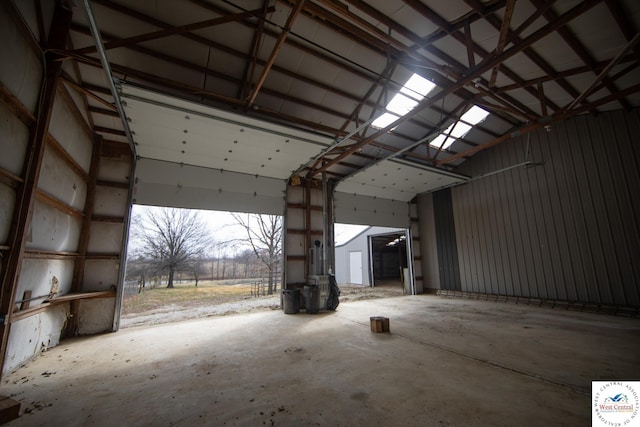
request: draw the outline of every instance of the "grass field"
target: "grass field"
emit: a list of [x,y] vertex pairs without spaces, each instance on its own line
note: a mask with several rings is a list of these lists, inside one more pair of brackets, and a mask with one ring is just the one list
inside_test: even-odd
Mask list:
[[141,313],[161,307],[173,305],[198,307],[196,306],[212,305],[252,298],[250,282],[243,284],[221,284],[215,281],[200,281],[197,288],[194,283],[184,283],[176,284],[172,290],[165,287],[147,288],[143,292],[127,298],[124,301],[122,313],[127,314]]

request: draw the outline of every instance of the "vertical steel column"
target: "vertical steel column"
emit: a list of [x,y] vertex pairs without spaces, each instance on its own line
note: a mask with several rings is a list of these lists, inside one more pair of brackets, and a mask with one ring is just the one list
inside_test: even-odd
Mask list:
[[326,172],[322,172],[322,215],[323,225],[322,232],[323,230],[322,253],[322,268],[321,275],[327,274],[327,250],[326,250],[328,242],[327,230],[328,226],[327,221],[328,220],[327,215],[327,196],[328,198],[327,189],[327,177]]

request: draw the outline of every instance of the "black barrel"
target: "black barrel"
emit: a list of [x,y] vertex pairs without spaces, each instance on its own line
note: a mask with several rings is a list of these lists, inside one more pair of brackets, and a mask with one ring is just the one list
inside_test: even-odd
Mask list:
[[282,291],[283,297],[283,309],[285,314],[297,314],[300,310],[300,289],[286,289]]
[[305,309],[307,313],[314,314],[318,313],[320,309],[320,286],[316,285],[305,285],[304,288],[303,294],[305,302]]

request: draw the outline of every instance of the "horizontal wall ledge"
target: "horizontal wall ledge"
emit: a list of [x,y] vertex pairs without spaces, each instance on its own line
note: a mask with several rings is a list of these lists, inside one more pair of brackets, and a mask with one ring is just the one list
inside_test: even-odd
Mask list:
[[47,250],[31,249],[25,249],[23,257],[27,258],[36,259],[62,259],[75,258],[80,256],[80,254],[76,252],[56,251]]
[[435,295],[450,298],[457,298],[489,301],[541,306],[542,307],[555,308],[576,311],[582,311],[624,316],[636,317],[640,317],[640,307],[631,306],[613,305],[560,300],[544,299],[531,297],[476,293],[470,292],[451,290],[437,290]]
[[53,298],[42,303],[35,307],[19,311],[13,312],[11,315],[11,323],[17,322],[24,319],[45,311],[52,306],[76,300],[96,298],[116,298],[116,292],[110,291],[97,291],[95,292],[72,293]]

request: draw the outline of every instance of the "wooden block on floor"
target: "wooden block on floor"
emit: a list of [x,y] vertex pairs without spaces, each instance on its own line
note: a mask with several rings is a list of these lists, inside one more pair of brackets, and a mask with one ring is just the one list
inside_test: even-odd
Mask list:
[[19,417],[19,413],[21,404],[17,401],[9,398],[5,396],[0,396],[0,425]]
[[371,331],[375,333],[390,332],[389,319],[386,317],[378,316],[370,317],[370,323]]

